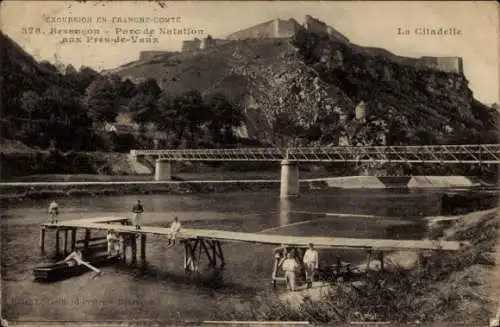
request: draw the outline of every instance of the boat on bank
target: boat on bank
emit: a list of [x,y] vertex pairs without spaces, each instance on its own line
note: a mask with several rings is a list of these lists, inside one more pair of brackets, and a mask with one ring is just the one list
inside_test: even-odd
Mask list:
[[[65,279],[76,276],[78,276],[91,271],[86,265],[76,263],[72,260],[68,261],[61,260],[53,263],[42,264],[33,268],[34,280],[41,282],[50,282]],[[110,257],[106,254],[89,257],[85,259],[86,262],[96,267],[101,267],[113,264],[118,263],[120,259],[119,256],[112,256]]]

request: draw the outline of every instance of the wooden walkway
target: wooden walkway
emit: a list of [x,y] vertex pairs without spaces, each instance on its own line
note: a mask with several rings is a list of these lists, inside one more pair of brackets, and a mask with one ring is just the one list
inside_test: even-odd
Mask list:
[[[197,239],[217,241],[254,243],[276,245],[280,246],[283,245],[300,248],[307,247],[309,243],[313,243],[316,248],[368,249],[388,251],[401,250],[412,250],[416,251],[425,250],[434,250],[457,251],[468,244],[455,241],[411,240],[376,239],[360,238],[349,238],[327,237],[274,235],[259,233],[254,233],[236,232],[219,230],[197,229],[190,229],[182,228],[176,239]],[[166,236],[170,234],[170,228],[166,228],[153,226],[141,226],[140,231],[133,226],[120,224],[130,219],[123,217],[98,217],[94,218],[66,221],[61,221],[56,224],[46,223],[41,226],[48,229],[73,229],[71,228],[102,230],[114,229],[117,233],[149,234]]]

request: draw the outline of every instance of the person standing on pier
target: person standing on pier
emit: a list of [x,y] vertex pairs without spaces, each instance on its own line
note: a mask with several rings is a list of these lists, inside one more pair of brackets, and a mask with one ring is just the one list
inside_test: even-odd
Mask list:
[[171,231],[169,235],[168,244],[168,246],[175,245],[176,241],[176,236],[178,232],[179,232],[181,228],[181,224],[178,219],[178,217],[174,217],[174,220],[171,225]]
[[140,200],[137,200],[137,203],[133,206],[132,210],[134,219],[134,223],[136,227],[136,229],[140,229],[140,220],[141,216],[144,211],[144,209],[142,205]]
[[304,255],[303,260],[305,267],[306,275],[306,279],[308,282],[308,287],[311,287],[314,280],[314,275],[317,270],[319,265],[318,262],[318,253],[316,249],[315,251],[313,244],[311,243],[310,242],[309,246]]
[[293,257],[292,253],[288,252],[286,258],[283,262],[282,267],[285,273],[285,279],[287,287],[287,289],[293,292],[295,289],[296,272],[299,267],[298,263],[296,261]]
[[49,210],[48,211],[51,216],[51,223],[57,223],[57,220],[59,212],[59,207],[58,203],[54,200],[50,203],[49,208]]

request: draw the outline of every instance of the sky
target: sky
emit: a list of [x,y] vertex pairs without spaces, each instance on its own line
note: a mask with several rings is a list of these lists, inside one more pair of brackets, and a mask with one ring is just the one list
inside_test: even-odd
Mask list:
[[[464,71],[476,98],[485,103],[499,102],[499,30],[498,5],[495,1],[467,2],[438,1],[434,2],[334,1],[267,1],[263,2],[251,1],[174,1],[162,6],[155,2],[129,1],[68,2],[64,1],[22,1],[6,0],[1,3],[0,19],[2,31],[38,60],[71,64],[77,68],[83,65],[99,70],[114,68],[122,64],[136,60],[141,50],[180,50],[182,41],[209,35],[222,38],[234,32],[256,24],[278,18],[283,19],[295,18],[299,23],[303,23],[305,15],[309,14],[335,28],[349,38],[352,43],[384,48],[398,55],[415,57],[424,56],[461,56],[464,61]],[[69,34],[51,34],[51,28],[62,29],[98,29],[100,34],[95,36],[117,36],[116,28],[122,29],[118,35],[130,39],[124,30],[137,29],[143,34],[145,28],[154,29],[159,43],[87,43],[85,36],[82,43],[62,43],[66,37],[76,37]],[[181,17],[177,22],[141,24],[111,22],[112,17]],[[200,35],[157,35],[160,28],[189,28],[204,31]],[[438,28],[460,30],[460,35],[417,35],[415,29],[440,29]],[[79,23],[53,22],[64,17],[90,17],[93,23]],[[107,19],[105,23],[97,23],[98,15]],[[410,35],[402,35],[397,31],[410,30]],[[30,33],[30,27],[41,30]]]

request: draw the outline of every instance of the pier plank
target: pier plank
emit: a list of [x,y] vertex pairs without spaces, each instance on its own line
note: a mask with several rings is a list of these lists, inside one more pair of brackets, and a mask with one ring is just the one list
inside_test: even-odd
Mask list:
[[[404,240],[382,239],[325,237],[311,236],[300,236],[274,235],[262,233],[252,233],[202,229],[191,229],[183,228],[177,235],[177,239],[199,239],[214,240],[230,242],[243,242],[276,245],[281,245],[285,244],[289,246],[300,247],[307,247],[309,243],[313,243],[316,248],[370,249],[385,250],[436,250],[455,251],[460,250],[467,244],[456,241],[414,240]],[[112,228],[117,232],[141,234],[164,235],[170,235],[170,228],[159,227],[155,226],[141,226],[140,231],[133,226],[123,225],[118,223],[128,219],[123,217],[98,217],[85,219],[66,221],[61,221],[55,224],[49,223],[43,224],[42,227],[49,228],[82,228],[100,230],[106,230]]]

